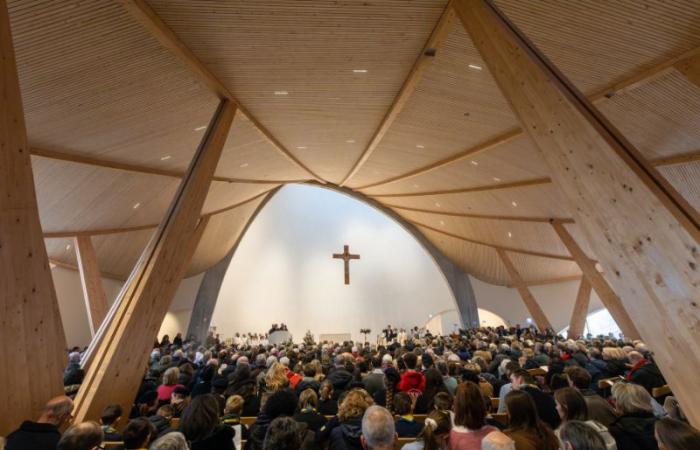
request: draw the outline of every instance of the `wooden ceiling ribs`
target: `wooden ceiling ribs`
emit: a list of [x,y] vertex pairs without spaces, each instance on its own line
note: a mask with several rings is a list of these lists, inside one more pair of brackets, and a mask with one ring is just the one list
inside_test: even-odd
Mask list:
[[554,221],[562,223],[574,223],[574,220],[570,218],[544,217],[513,216],[503,215],[474,214],[427,209],[416,208],[387,204],[385,202],[384,206],[394,209],[431,214],[455,217],[459,217],[477,219],[481,219],[509,221],[544,223],[550,223]]
[[[176,178],[181,178],[186,174],[182,171],[162,169],[158,168],[103,159],[56,151],[44,148],[32,147],[30,150],[32,155],[40,157],[88,165],[132,172],[157,175]],[[305,181],[303,180],[273,180],[253,179],[235,178],[218,176],[214,176],[211,180],[220,182],[250,184],[281,184],[283,183]]]
[[369,143],[348,173],[338,185],[342,187],[360,170],[364,163],[368,160],[400,113],[410,97],[417,87],[427,66],[433,61],[436,52],[447,38],[455,17],[452,5],[452,0],[447,3],[443,13],[415,62],[401,88]]
[[[682,64],[686,67],[696,67],[700,53],[700,46],[671,58],[650,68],[643,70],[632,76],[610,85],[604,89],[589,95],[588,99],[594,103],[600,102],[639,87],[656,79],[674,70],[679,70],[677,65]],[[387,178],[383,180],[356,187],[359,191],[409,179],[438,170],[446,166],[487,151],[494,149],[503,144],[510,142],[516,138],[525,134],[521,127],[505,132],[496,137],[436,162],[414,169],[403,174]],[[696,78],[700,76],[695,68],[692,72]],[[656,165],[663,165],[667,164],[664,160],[660,160]],[[686,73],[692,73],[688,69]]]
[[419,227],[423,228],[470,243],[486,246],[495,249],[499,249],[516,253],[553,259],[571,261],[575,260],[570,256],[553,254],[545,252],[532,251],[508,246],[504,246],[486,242],[462,236],[421,223],[410,220],[408,221]]
[[372,195],[372,197],[377,198],[406,197],[417,197],[441,195],[451,194],[479,192],[506,189],[510,189],[528,186],[547,184],[551,184],[551,179],[548,177],[541,177],[543,178],[538,178],[505,183],[499,183],[479,186],[436,191],[430,191],[407,193],[397,193]]
[[[72,230],[49,232],[44,232],[43,236],[45,239],[52,238],[62,238],[80,236],[93,236],[115,234],[153,229],[157,228],[159,224],[147,224],[139,226],[115,228],[103,229],[81,230]],[[255,201],[263,197],[274,190],[279,186],[275,186],[243,201],[206,213],[201,214],[201,218],[217,215],[226,212]]]
[[160,18],[145,0],[115,0],[120,4],[160,43],[180,60],[189,71],[203,84],[222,99],[228,99],[237,105],[238,111],[251,121],[278,151],[293,164],[306,172],[314,179],[322,183],[326,182],[311,170],[280,142],[274,136],[261,122],[248,111],[219,80],[215,75],[211,73],[191,51]]

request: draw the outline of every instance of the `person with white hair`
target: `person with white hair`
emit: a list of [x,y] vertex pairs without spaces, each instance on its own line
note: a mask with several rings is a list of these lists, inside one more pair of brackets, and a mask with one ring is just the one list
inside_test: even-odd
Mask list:
[[80,365],[81,355],[78,351],[74,351],[70,353],[68,358],[69,362],[64,371],[64,386],[68,386],[72,385],[81,384],[84,376],[84,372]]
[[171,432],[164,435],[151,444],[149,450],[189,450],[189,447],[187,441],[182,433],[178,432]]
[[382,368],[384,369],[392,366],[393,360],[392,356],[388,353],[387,353],[382,356]]
[[361,439],[362,447],[366,450],[393,450],[397,437],[395,427],[394,418],[387,409],[376,405],[367,408],[362,419],[362,432]]

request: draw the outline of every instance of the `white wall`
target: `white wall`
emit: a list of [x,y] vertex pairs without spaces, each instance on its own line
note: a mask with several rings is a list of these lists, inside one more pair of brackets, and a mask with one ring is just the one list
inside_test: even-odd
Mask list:
[[[309,186],[293,185],[282,189],[260,213],[240,245],[225,276],[212,323],[224,337],[239,332],[266,332],[272,323],[286,323],[295,339],[301,339],[308,328],[317,336],[322,333],[351,333],[354,339],[362,339],[359,330],[366,327],[372,330],[371,338],[388,324],[404,327],[424,324],[430,314],[455,307],[454,298],[439,268],[415,239],[399,225],[380,212],[354,199],[339,193]],[[332,258],[332,254],[342,252],[343,244],[348,244],[352,253],[360,253],[360,261],[351,261],[351,285],[343,285],[343,262]]]
[[[425,326],[432,334],[436,334],[447,335],[453,333],[458,328],[459,320],[457,309],[452,309],[438,313],[428,320]],[[491,327],[506,326],[507,324],[503,318],[492,312],[478,307],[479,320],[481,326]]]
[[[531,317],[516,289],[488,284],[477,279],[471,277],[472,285],[474,289],[478,306],[489,310],[503,318],[510,325],[520,324],[527,327],[527,318]],[[580,281],[567,281],[559,283],[537,286],[531,286],[530,290],[550,321],[554,330],[558,331],[569,325]],[[603,307],[596,293],[592,291],[589,307],[589,313],[598,310]]]
[[[79,275],[77,271],[60,267],[53,267],[52,273],[68,347],[84,347],[88,345],[91,339],[86,307]],[[159,333],[159,338],[164,334],[170,334],[171,337],[178,332],[186,332],[188,323],[195,297],[203,276],[202,274],[184,280],[180,285]],[[116,298],[123,283],[112,279],[102,278],[102,283],[110,306]]]

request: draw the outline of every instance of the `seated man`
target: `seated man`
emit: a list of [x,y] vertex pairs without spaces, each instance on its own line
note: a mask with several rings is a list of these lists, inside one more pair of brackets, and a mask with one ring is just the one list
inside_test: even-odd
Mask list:
[[390,412],[381,406],[372,405],[365,412],[362,421],[362,430],[361,441],[362,445],[365,450],[393,450],[397,438],[396,435],[394,421]]
[[141,417],[130,420],[124,430],[123,434],[124,450],[138,450],[148,448],[150,442],[156,438],[156,428],[148,419]]
[[101,428],[104,435],[104,440],[108,442],[121,441],[122,439],[121,433],[117,431],[116,427],[122,416],[122,409],[120,405],[108,405],[103,410],[101,416]]
[[71,419],[71,412],[73,408],[73,402],[69,397],[63,396],[59,396],[49,401],[45,406],[42,413],[37,422],[27,421],[23,422],[19,428],[8,435],[5,450],[51,450],[55,449],[61,437],[61,433],[59,429]]
[[549,425],[552,429],[556,429],[559,425],[561,420],[556,409],[556,404],[553,398],[539,389],[536,384],[534,378],[527,370],[521,368],[515,370],[511,375],[512,388],[515,390],[521,390],[529,394],[534,401],[540,419]]
[[61,438],[56,448],[58,450],[102,450],[101,446],[104,436],[100,426],[95,422],[86,422],[73,426],[68,429]]
[[590,388],[591,380],[591,376],[587,370],[577,366],[569,366],[565,371],[568,376],[570,385],[578,390],[583,395],[588,411],[589,419],[596,421],[607,427],[617,418],[613,408],[606,400]]
[[628,354],[628,358],[632,366],[626,378],[629,381],[642,386],[651,394],[652,389],[664,386],[666,382],[658,367],[652,361],[648,360],[640,353],[636,351],[632,351]]

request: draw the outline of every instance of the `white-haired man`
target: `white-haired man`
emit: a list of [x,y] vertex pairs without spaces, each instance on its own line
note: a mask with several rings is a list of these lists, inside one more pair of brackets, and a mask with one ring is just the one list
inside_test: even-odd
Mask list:
[[368,408],[365,412],[362,421],[362,430],[361,441],[362,445],[365,450],[393,450],[397,437],[395,430],[394,418],[388,410],[380,406],[374,405]]

